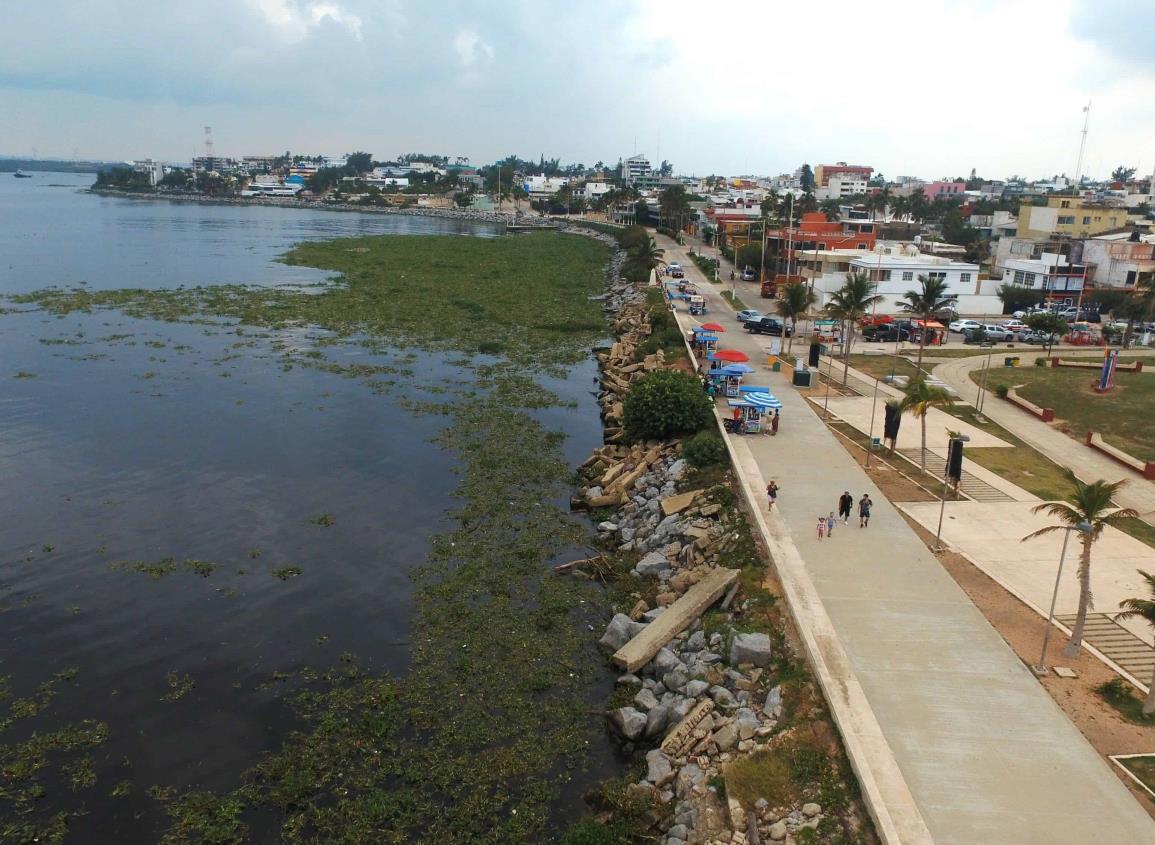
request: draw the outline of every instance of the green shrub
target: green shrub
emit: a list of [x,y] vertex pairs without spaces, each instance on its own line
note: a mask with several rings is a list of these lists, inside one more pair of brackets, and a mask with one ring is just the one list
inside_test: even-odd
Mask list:
[[1049,360],[1045,357],[1036,357],[1034,363],[1036,367],[1045,367],[1049,366]]
[[1117,702],[1126,701],[1133,697],[1130,685],[1121,678],[1116,677],[1098,686],[1097,690],[1106,700]]
[[563,840],[563,845],[619,845],[631,840],[622,825],[614,823],[604,824],[594,819],[586,818],[578,822],[568,829]]
[[1010,389],[1008,385],[1003,384],[999,384],[995,386],[995,392],[998,397],[1003,399],[1007,398]]
[[624,425],[627,435],[634,440],[657,439],[662,440],[677,435],[694,433],[705,427],[711,420],[712,404],[704,392],[697,377],[684,372],[668,370],[660,370],[646,375],[632,386],[624,401]]
[[702,468],[723,463],[727,460],[727,451],[723,440],[714,432],[705,429],[687,440],[683,447],[683,456],[690,465],[696,468]]

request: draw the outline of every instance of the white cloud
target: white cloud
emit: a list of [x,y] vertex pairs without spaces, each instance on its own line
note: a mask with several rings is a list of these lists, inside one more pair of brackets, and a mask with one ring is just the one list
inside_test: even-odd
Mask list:
[[453,48],[456,54],[461,72],[459,79],[462,84],[472,84],[478,80],[480,67],[492,61],[495,55],[494,49],[488,42],[484,41],[476,31],[470,28],[464,28],[457,31],[452,42]]
[[328,20],[344,27],[359,41],[362,37],[362,21],[360,17],[347,11],[337,4],[330,2],[314,2],[302,4],[293,0],[249,0],[252,6],[262,15],[269,26],[278,32],[283,39],[291,43],[302,41],[314,30],[324,22]]

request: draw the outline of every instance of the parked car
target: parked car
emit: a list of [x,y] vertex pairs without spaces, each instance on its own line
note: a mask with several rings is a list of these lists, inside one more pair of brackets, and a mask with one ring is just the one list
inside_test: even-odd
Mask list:
[[984,324],[983,327],[988,338],[995,342],[1010,342],[1014,340],[1014,331],[1010,330],[998,325],[992,324]]
[[760,311],[752,309],[738,311],[736,315],[738,322],[745,323],[749,321],[761,319],[764,315]]
[[948,327],[951,332],[962,333],[968,330],[976,329],[981,325],[978,321],[970,319],[962,319],[951,322]]
[[[1051,336],[1048,332],[1034,331],[1029,331],[1022,334],[1021,342],[1034,345],[1049,345],[1051,342]],[[1054,340],[1058,340],[1057,334]]]
[[747,321],[742,324],[746,330],[754,334],[769,334],[769,335],[790,337],[793,331],[780,320],[776,318],[763,316],[760,319]]
[[756,281],[758,276],[757,272],[752,267],[745,267],[741,274],[741,279],[744,281]]
[[1006,320],[999,323],[1000,326],[1011,331],[1017,331],[1026,328],[1026,324],[1017,319],[1012,319],[1010,320]]
[[870,342],[887,342],[908,341],[911,337],[910,328],[894,323],[869,327],[863,331],[863,339]]

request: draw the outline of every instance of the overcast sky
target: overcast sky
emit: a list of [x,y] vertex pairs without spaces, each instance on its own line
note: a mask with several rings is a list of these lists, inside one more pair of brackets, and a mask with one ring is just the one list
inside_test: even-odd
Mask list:
[[408,151],[467,156],[479,164],[510,153],[612,164],[636,151],[672,161],[679,173],[777,173],[835,160],[872,165],[886,175],[954,176],[976,169],[985,176],[1073,174],[1087,100],[1093,101],[1084,172],[1099,177],[1120,163],[1155,170],[1155,0],[825,0],[815,3],[648,0],[228,0],[7,0],[3,13],[4,46],[0,53],[0,154],[184,161],[203,152],[203,127],[212,125],[217,155],[369,151],[382,160]]

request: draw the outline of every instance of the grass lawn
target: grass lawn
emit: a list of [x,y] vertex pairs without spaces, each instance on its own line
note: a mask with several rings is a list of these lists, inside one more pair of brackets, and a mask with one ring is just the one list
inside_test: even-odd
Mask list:
[[[1116,678],[1097,687],[1097,691],[1101,697],[1127,721],[1131,723],[1144,726],[1155,727],[1155,714],[1146,717],[1142,713],[1143,699],[1137,694],[1131,686],[1120,678]],[[1150,765],[1148,771],[1155,776],[1155,756],[1149,759]]]
[[906,358],[901,356],[897,357],[892,354],[886,355],[859,354],[850,354],[850,362],[851,366],[876,378],[882,378],[893,374],[913,377],[917,371],[914,363]]
[[1149,789],[1155,791],[1155,755],[1128,758],[1117,760],[1120,764],[1136,777]]
[[742,299],[729,291],[724,291],[721,291],[722,298],[736,311],[743,310],[747,310],[749,307],[742,300]]
[[1155,429],[1151,425],[1152,410],[1155,406],[1155,377],[1151,374],[1119,373],[1117,379],[1117,387],[1108,394],[1095,394],[1096,373],[1090,370],[1030,367],[990,374],[990,386],[993,392],[998,384],[1019,385],[1018,394],[1040,406],[1054,409],[1057,418],[1067,424],[1080,439],[1089,430],[1099,431],[1108,442],[1142,460],[1155,460]]

